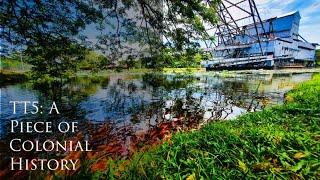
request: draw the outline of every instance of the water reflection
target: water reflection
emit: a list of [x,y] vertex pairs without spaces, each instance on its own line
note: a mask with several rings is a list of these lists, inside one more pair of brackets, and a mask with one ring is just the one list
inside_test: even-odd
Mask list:
[[[0,115],[1,119],[0,134],[2,139],[8,130],[8,123],[12,120],[39,121],[49,121],[54,122],[55,125],[62,121],[69,121],[84,120],[84,109],[79,108],[79,104],[90,96],[96,93],[98,89],[102,88],[108,85],[109,79],[108,77],[95,77],[91,78],[85,77],[80,77],[78,78],[74,78],[68,81],[62,83],[56,83],[46,84],[48,83],[37,84],[30,82],[21,84],[9,85],[1,87],[1,104],[2,110]],[[10,101],[38,101],[41,106],[40,111],[43,112],[35,115],[23,113],[24,109],[23,104],[17,106],[17,113],[13,114],[12,102],[10,105]],[[47,113],[51,106],[53,101],[57,103],[60,115],[49,115]]]
[[[144,131],[164,121],[170,121],[176,118],[183,118],[187,120],[191,118],[197,118],[203,123],[210,120],[225,119],[231,119],[246,112],[260,110],[271,104],[278,104],[283,102],[283,95],[298,83],[310,79],[312,74],[292,74],[283,76],[270,74],[266,75],[250,75],[231,78],[227,78],[215,77],[207,74],[189,75],[166,75],[158,73],[151,73],[147,74],[116,74],[105,77],[90,77],[75,78],[60,85],[33,86],[29,83],[13,85],[2,87],[2,92],[1,135],[5,131],[4,124],[12,119],[29,119],[58,121],[67,120],[87,120],[98,124],[104,122],[110,122],[117,127],[131,125],[135,131]],[[13,100],[27,100],[31,101],[36,100],[46,108],[49,106],[48,102],[57,101],[62,112],[60,116],[31,115],[25,116],[18,112],[16,116],[12,114],[12,108],[9,108],[9,101]]]
[[[99,158],[106,154],[113,155],[126,156],[144,144],[153,144],[171,132],[181,129],[189,129],[209,121],[218,120],[228,120],[246,112],[260,110],[269,105],[282,103],[284,94],[299,83],[311,79],[312,74],[266,75],[249,75],[230,78],[222,78],[207,74],[185,75],[166,75],[158,73],[147,74],[114,74],[107,77],[100,76],[88,77],[78,77],[62,83],[36,85],[32,83],[9,85],[1,87],[1,104],[2,108],[0,126],[1,139],[0,144],[0,168],[7,168],[10,161],[11,152],[8,148],[8,139],[14,138],[43,140],[48,139],[61,141],[62,139],[75,138],[79,140],[89,140],[94,152],[86,155],[88,159]],[[80,131],[75,134],[64,134],[60,133],[52,134],[8,134],[8,124],[12,119],[34,121],[51,121],[54,128],[60,121],[78,121]],[[59,107],[60,115],[39,114],[35,115],[23,115],[22,109],[18,109],[17,115],[13,115],[9,102],[17,100],[38,101],[45,109],[49,109],[52,101],[56,101]],[[44,156],[56,158],[67,158],[73,154],[56,154],[48,153]],[[28,159],[43,155],[35,152],[20,154]]]
[[209,120],[226,119],[231,119],[246,112],[260,110],[269,105],[282,103],[284,93],[291,89],[298,83],[307,80],[311,78],[311,74],[298,74],[272,77],[272,75],[262,76],[247,76],[232,78],[221,78],[208,75],[198,75],[194,76],[184,75],[167,75],[153,74],[136,75],[135,77],[124,76],[111,76],[109,86],[100,89],[86,100],[80,103],[79,107],[85,111],[85,119],[95,122],[103,122],[108,121],[120,126],[133,125],[136,131],[144,131],[151,127],[155,126],[159,123],[165,121],[170,121],[179,118],[190,119],[194,118],[201,119],[202,123]]

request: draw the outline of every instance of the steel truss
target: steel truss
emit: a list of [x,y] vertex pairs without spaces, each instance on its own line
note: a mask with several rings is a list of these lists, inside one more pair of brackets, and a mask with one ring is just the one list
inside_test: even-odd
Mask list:
[[[267,38],[267,34],[261,18],[254,0],[221,0],[221,1],[216,8],[217,14],[219,19],[219,23],[214,28],[214,35],[216,39],[215,47],[219,47],[220,52],[224,58],[237,58],[244,57],[243,51],[241,49],[244,45],[237,41],[235,37],[240,36],[246,36],[250,37],[253,41],[252,43],[259,43],[259,54],[254,55],[260,56],[265,55],[264,51],[262,47],[262,41]],[[247,25],[248,26],[254,27],[254,34],[251,30],[250,34],[246,29]]]

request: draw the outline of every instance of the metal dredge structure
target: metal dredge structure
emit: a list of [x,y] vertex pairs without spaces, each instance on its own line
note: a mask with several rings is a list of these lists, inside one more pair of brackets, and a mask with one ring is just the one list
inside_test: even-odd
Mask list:
[[284,15],[263,20],[258,11],[257,6],[254,0],[222,0],[217,7],[217,11],[219,22],[214,29],[214,35],[216,39],[215,47],[206,50],[213,55],[213,59],[207,61],[203,61],[202,65],[207,68],[259,68],[264,67],[268,68],[289,67],[298,67],[313,66],[315,63],[315,51],[317,44],[309,42],[299,35],[300,14],[298,11]]

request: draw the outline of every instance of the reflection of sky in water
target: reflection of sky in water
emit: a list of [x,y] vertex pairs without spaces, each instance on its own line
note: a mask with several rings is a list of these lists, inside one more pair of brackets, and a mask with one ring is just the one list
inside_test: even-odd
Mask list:
[[[256,77],[234,78],[224,79],[207,76],[200,76],[194,81],[183,88],[171,89],[167,89],[159,87],[153,88],[146,84],[141,79],[131,80],[123,80],[121,85],[117,84],[118,79],[111,80],[107,88],[99,89],[97,93],[81,104],[81,107],[87,111],[86,119],[97,121],[113,120],[122,121],[130,120],[132,114],[139,114],[141,119],[145,120],[144,112],[145,108],[152,106],[152,102],[156,101],[158,105],[164,109],[172,109],[178,99],[182,104],[182,110],[190,112],[202,112],[204,118],[214,116],[216,111],[222,111],[219,117],[226,119],[232,119],[248,110],[252,112],[254,108],[249,109],[250,103],[254,103],[258,104],[255,110],[258,110],[262,108],[261,100],[267,99],[268,103],[273,104],[282,103],[284,93],[293,88],[293,85],[311,78],[310,74],[302,74],[286,77],[279,77],[268,79],[268,77],[263,77],[262,82],[259,86],[262,77]],[[175,79],[173,75],[165,77],[166,81],[175,81],[179,80],[184,81],[183,76]],[[241,108],[237,103],[233,103],[238,99],[244,100],[244,104]],[[252,94],[257,96],[261,99],[252,99]],[[239,83],[240,86],[231,86],[234,82]],[[170,111],[171,117],[175,117],[174,112]],[[135,87],[134,91],[129,87],[130,85]],[[230,96],[230,92],[235,93]],[[257,95],[255,94],[258,87]],[[226,92],[225,88],[229,88]],[[158,112],[164,112],[159,110]],[[286,85],[281,84],[286,83]]]
[[23,119],[28,118],[31,116],[29,115],[24,115],[24,104],[16,104],[16,114],[13,114],[13,103],[10,104],[10,101],[22,101],[26,100],[31,101],[37,101],[37,97],[36,92],[32,90],[28,90],[24,87],[21,85],[10,85],[3,88],[1,88],[1,102],[0,123],[0,134],[4,133],[2,128],[5,122],[5,121],[17,119]]
[[[79,106],[87,111],[86,119],[96,121],[103,121],[108,120],[123,121],[130,120],[132,114],[141,114],[143,107],[147,108],[152,102],[156,101],[158,105],[160,104],[162,108],[172,108],[174,105],[176,100],[180,100],[184,103],[183,108],[191,112],[199,109],[208,110],[208,104],[210,101],[213,107],[213,102],[223,101],[223,95],[215,91],[211,93],[207,90],[204,91],[203,88],[210,88],[218,85],[222,88],[222,82],[217,81],[217,78],[212,78],[210,83],[214,82],[214,84],[200,83],[192,84],[188,84],[185,88],[181,88],[169,90],[160,87],[154,88],[145,88],[143,81],[140,79],[132,81],[124,81],[117,78],[111,79],[107,88],[99,89],[96,94],[90,97]],[[191,92],[192,104],[187,104],[187,96],[188,92]],[[172,75],[165,77],[167,81],[173,81],[173,77]],[[183,81],[182,77],[174,80]],[[131,86],[135,87],[133,92]],[[206,95],[203,94],[207,91]]]
[[122,121],[130,118],[130,115],[137,112],[141,106],[149,104],[152,100],[152,95],[145,90],[141,80],[130,80],[130,82],[121,82],[120,84],[115,81],[111,81],[108,86],[108,87],[100,89],[93,95],[89,97],[86,101],[80,104],[80,107],[86,110],[87,112],[86,118],[89,120],[98,121],[112,120],[118,121]]
[[[258,110],[264,107],[264,104],[275,104],[282,103],[284,93],[293,88],[296,84],[311,78],[311,74],[295,74],[291,76],[274,76],[270,75],[264,76],[250,76],[231,78],[219,78],[210,76],[198,75],[196,77],[172,76],[138,76],[122,75],[124,76],[111,75],[108,83],[101,86],[98,84],[86,84],[86,87],[96,86],[96,90],[90,89],[88,96],[80,96],[80,98],[76,103],[77,110],[73,116],[67,118],[74,119],[78,118],[79,111],[84,111],[84,119],[97,122],[108,121],[119,123],[132,123],[133,118],[144,130],[150,124],[156,124],[159,119],[171,119],[180,113],[200,113],[204,120],[214,117],[218,117],[224,119],[231,119],[247,111]],[[1,107],[2,105],[1,120],[1,127],[3,127],[3,122],[12,119],[26,119],[22,112],[24,108],[17,108],[17,115],[13,115],[9,102],[15,100],[25,100],[32,101],[37,100],[41,94],[41,100],[51,102],[50,97],[35,90],[31,90],[23,85],[10,85],[2,88]],[[3,128],[0,128],[0,133],[3,134]],[[70,93],[74,97],[77,92]],[[180,103],[181,107],[176,107]]]
[[6,88],[2,88],[1,91],[2,95],[1,100],[2,104],[2,108],[1,117],[3,117],[6,119],[10,119],[17,118],[17,116],[18,115],[25,116],[27,115],[23,115],[24,111],[24,104],[17,104],[16,107],[16,115],[13,114],[13,106],[12,102],[11,104],[8,102],[13,101],[21,101],[25,100],[32,101],[36,101],[37,99],[36,92],[31,90],[27,90],[21,86],[17,85],[18,86],[7,86]]

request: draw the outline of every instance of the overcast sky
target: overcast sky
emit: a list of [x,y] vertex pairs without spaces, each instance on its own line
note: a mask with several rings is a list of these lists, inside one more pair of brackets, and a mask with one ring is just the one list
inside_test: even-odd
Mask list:
[[300,12],[302,18],[300,22],[300,33],[304,38],[310,42],[320,43],[320,0],[255,0],[259,10],[260,14],[264,19],[269,18],[273,16],[277,16],[291,12],[296,11]]

